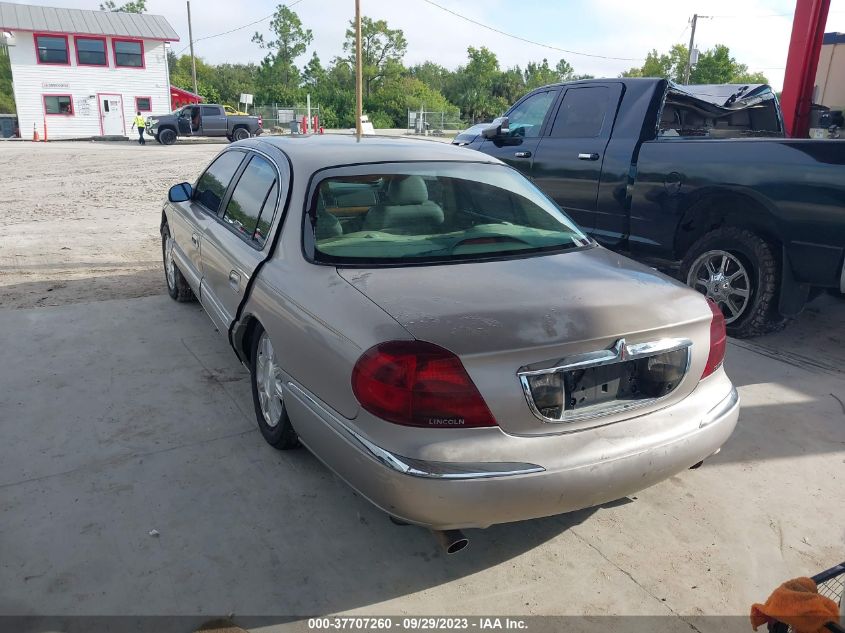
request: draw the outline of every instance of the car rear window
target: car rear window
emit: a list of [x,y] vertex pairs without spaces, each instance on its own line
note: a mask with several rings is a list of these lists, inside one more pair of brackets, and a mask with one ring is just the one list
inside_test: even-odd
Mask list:
[[[247,241],[259,247],[264,245],[275,206],[277,179],[276,171],[268,161],[259,156],[253,156],[239,179],[227,204],[223,220],[230,228]],[[262,231],[257,231],[260,216],[268,215],[262,226]],[[273,193],[273,203],[268,205],[268,199]]]
[[588,245],[590,241],[560,209],[523,176],[506,166],[476,163],[422,163],[396,165],[394,170],[384,165],[373,165],[371,173],[326,178],[317,187],[309,214],[310,227],[313,231],[315,260],[330,263],[372,265],[452,261],[456,260],[502,258],[552,252]]

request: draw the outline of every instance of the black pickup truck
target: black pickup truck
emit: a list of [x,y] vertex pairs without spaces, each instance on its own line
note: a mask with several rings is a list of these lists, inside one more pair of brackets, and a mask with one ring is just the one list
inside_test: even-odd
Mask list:
[[529,93],[486,128],[457,136],[454,142],[496,156],[526,174],[601,244],[677,273],[682,280],[714,299],[724,311],[730,334],[743,338],[777,330],[802,310],[807,300],[824,287],[845,293],[845,141],[784,138],[782,116],[775,96],[767,85],[679,86],[661,79],[586,80],[547,86]]

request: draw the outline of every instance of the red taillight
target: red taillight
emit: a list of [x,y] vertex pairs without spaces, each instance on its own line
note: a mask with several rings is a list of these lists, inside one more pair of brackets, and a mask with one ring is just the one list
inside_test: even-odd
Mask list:
[[726,328],[724,316],[721,310],[715,302],[708,298],[707,301],[713,315],[710,325],[710,347],[709,354],[705,368],[701,377],[702,379],[710,375],[720,367],[724,359],[726,348]]
[[258,118],[258,126],[261,128],[263,128],[263,116],[259,115]]
[[401,425],[434,428],[468,428],[496,426],[496,422],[483,399],[456,355],[436,345],[420,341],[391,341],[374,346],[362,355],[352,371],[352,390],[364,409],[385,420]]

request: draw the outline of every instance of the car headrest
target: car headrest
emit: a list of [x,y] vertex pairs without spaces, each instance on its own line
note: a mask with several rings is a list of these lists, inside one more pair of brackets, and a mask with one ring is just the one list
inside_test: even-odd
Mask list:
[[428,200],[428,192],[427,187],[423,179],[419,176],[409,176],[402,178],[393,178],[388,185],[387,194],[387,198],[392,204],[399,205],[410,205],[421,204]]

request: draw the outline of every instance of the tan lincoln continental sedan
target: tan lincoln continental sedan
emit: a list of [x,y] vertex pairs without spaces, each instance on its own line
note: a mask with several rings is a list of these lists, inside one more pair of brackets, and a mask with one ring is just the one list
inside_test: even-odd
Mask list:
[[173,186],[160,223],[168,292],[178,302],[196,297],[250,372],[257,424],[268,443],[283,450],[302,443],[340,477],[396,521],[430,527],[451,552],[467,544],[458,530],[563,513],[618,499],[693,466],[718,451],[736,426],[740,399],[722,367],[726,344],[723,313],[698,293],[656,271],[599,247],[526,178],[493,157],[441,143],[372,137],[316,136],[246,140],[225,148],[194,183]]

